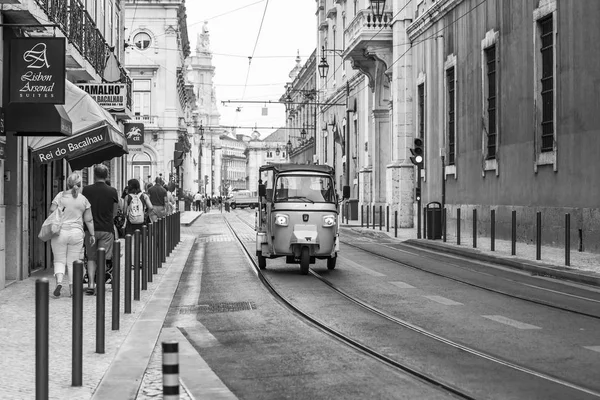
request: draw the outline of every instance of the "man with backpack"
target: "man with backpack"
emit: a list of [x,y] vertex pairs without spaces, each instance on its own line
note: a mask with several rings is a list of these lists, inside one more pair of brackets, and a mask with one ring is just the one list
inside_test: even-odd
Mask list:
[[108,177],[108,168],[102,164],[97,164],[94,168],[94,184],[83,187],[82,194],[90,201],[95,231],[95,243],[91,244],[89,238],[90,235],[85,226],[85,247],[87,259],[88,279],[88,288],[85,292],[90,295],[95,294],[95,277],[97,257],[97,248],[104,248],[107,261],[112,259],[114,236],[114,218],[117,214],[118,206],[118,195],[116,189],[106,184]]

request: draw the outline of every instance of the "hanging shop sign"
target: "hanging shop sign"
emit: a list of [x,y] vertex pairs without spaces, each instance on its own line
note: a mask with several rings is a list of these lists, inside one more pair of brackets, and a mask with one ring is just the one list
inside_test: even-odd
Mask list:
[[2,160],[6,159],[5,152],[5,148],[6,146],[4,142],[0,142],[0,160]]
[[144,138],[144,123],[124,123],[124,130],[125,136],[127,140],[128,149],[130,153],[141,153],[143,148]]
[[9,103],[28,103],[65,104],[65,79],[66,75],[65,62],[65,38],[38,38],[15,38],[11,40],[9,78],[10,85],[9,98]]
[[125,84],[117,83],[84,83],[82,84],[77,84],[78,87],[86,92],[101,106],[105,109],[112,111],[124,111],[126,107],[126,100],[127,90]]

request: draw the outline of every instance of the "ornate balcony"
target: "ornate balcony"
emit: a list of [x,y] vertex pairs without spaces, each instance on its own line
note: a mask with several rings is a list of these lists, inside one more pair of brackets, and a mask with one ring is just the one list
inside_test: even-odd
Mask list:
[[351,22],[344,32],[347,45],[342,55],[344,59],[350,61],[353,68],[358,69],[369,77],[369,85],[373,89],[375,76],[378,70],[376,70],[378,62],[383,62],[384,71],[391,65],[392,57],[393,34],[392,29],[392,12],[386,11],[378,21],[371,9],[364,9],[359,12]]

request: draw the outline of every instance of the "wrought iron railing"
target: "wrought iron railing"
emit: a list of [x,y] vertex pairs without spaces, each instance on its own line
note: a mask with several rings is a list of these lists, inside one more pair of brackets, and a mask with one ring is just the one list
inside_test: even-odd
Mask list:
[[126,106],[128,110],[132,110],[132,81],[131,79],[127,74],[125,70],[121,65],[120,68],[121,76],[120,78],[120,82],[126,84]]

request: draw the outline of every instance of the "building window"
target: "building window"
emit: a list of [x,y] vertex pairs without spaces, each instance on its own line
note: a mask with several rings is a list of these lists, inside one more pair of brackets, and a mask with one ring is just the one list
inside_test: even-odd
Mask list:
[[422,138],[426,137],[425,136],[425,92],[424,83],[418,84],[418,94],[417,92],[418,98],[418,132],[417,137]]
[[150,47],[151,43],[151,38],[149,34],[145,32],[139,32],[141,33],[137,33],[134,37],[134,43],[137,48],[141,50],[145,50]]
[[554,52],[553,29],[553,20],[551,15],[537,22],[540,27],[541,49],[541,95],[542,99],[541,140],[541,152],[553,151],[554,147]]
[[496,75],[496,46],[494,45],[485,50],[487,74],[487,152],[486,159],[496,159],[496,142],[497,138],[496,117],[497,108],[496,104],[497,98]]
[[534,30],[534,94],[534,144],[535,156],[534,171],[536,173],[539,165],[553,165],[554,171],[557,171],[557,145],[556,104],[557,88],[556,84],[557,68],[557,44],[555,39],[557,34],[557,0],[539,0],[538,6],[533,12]]
[[448,165],[455,165],[456,149],[456,135],[455,94],[456,87],[455,86],[455,67],[452,67],[446,70],[447,103],[447,129],[448,151]]
[[137,79],[133,81],[133,109],[134,115],[136,120],[145,120],[150,121],[151,101],[151,80],[141,80]]

